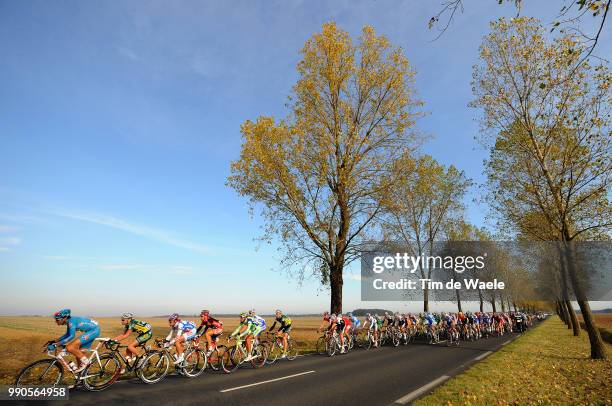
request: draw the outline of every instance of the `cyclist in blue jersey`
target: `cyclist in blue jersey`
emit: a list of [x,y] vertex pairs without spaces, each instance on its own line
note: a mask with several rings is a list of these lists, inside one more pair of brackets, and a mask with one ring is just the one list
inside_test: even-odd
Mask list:
[[197,330],[195,323],[187,320],[181,320],[178,314],[174,313],[169,318],[169,325],[171,326],[171,330],[166,338],[167,346],[175,345],[178,356],[177,356],[173,364],[179,364],[184,361],[184,343],[190,341],[196,336]]
[[[67,329],[66,333],[55,341],[47,343],[48,348],[52,348],[56,345],[63,345],[69,353],[75,356],[78,364],[77,368],[74,372],[79,372],[85,368],[89,363],[89,361],[81,349],[89,349],[92,343],[100,334],[100,329],[98,323],[94,320],[82,317],[72,316],[70,309],[62,309],[54,314],[54,318],[57,325],[66,325]],[[83,332],[83,335],[76,337],[76,332]]]
[[350,319],[351,323],[351,334],[353,334],[357,328],[359,328],[361,324],[360,319],[353,315],[353,313],[348,313],[348,318]]

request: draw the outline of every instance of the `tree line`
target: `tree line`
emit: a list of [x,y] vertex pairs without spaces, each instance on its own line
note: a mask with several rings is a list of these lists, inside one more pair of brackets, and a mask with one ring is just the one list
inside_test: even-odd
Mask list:
[[[481,44],[479,62],[474,66],[472,84],[474,98],[471,104],[481,117],[480,143],[487,149],[485,199],[496,222],[495,234],[470,224],[466,219],[464,198],[472,184],[463,171],[451,165],[444,165],[419,150],[425,140],[416,127],[416,120],[423,115],[423,104],[415,93],[415,71],[402,51],[367,25],[355,41],[334,23],[327,23],[305,43],[297,69],[299,77],[288,100],[289,115],[281,119],[264,116],[242,123],[243,142],[239,158],[233,162],[227,184],[249,200],[250,206],[264,217],[266,225],[262,240],[278,240],[283,257],[281,267],[300,276],[313,275],[330,289],[330,311],[342,312],[343,270],[359,256],[363,242],[378,240],[402,241],[416,247],[417,256],[432,251],[436,241],[491,241],[502,238],[520,241],[554,241],[564,249],[548,255],[562,256],[557,267],[547,266],[545,257],[528,272],[509,257],[494,268],[515,286],[505,297],[479,298],[508,309],[519,300],[518,293],[528,285],[535,289],[544,289],[544,281],[552,282],[549,296],[554,304],[571,315],[564,317],[578,335],[580,331],[570,302],[577,299],[590,340],[592,358],[606,358],[606,352],[588,302],[573,243],[579,241],[609,240],[612,215],[608,198],[610,187],[610,73],[605,63],[591,64],[586,46],[572,33],[564,32],[550,38],[536,18],[496,19]],[[429,296],[425,291],[424,310],[429,310]],[[418,269],[424,279],[430,276],[428,269]],[[459,291],[454,301],[462,308]],[[534,302],[524,301],[523,306],[535,307]]]

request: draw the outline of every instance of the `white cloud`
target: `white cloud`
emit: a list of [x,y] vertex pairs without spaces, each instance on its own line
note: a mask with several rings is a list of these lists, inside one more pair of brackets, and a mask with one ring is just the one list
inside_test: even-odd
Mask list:
[[5,245],[18,245],[21,243],[21,239],[17,237],[11,236],[13,237],[8,237],[0,238],[0,244]]
[[0,246],[0,252],[7,252],[11,250],[8,247]]
[[152,227],[134,224],[124,220],[110,216],[101,214],[83,213],[74,213],[60,212],[54,214],[67,218],[98,224],[117,229],[133,234],[141,236],[160,242],[188,250],[206,254],[210,254],[210,248],[202,244],[176,237],[170,232]]
[[131,49],[126,47],[120,46],[119,46],[115,49],[122,55],[133,61],[138,61],[142,59]]
[[138,272],[159,273],[175,275],[190,275],[194,273],[193,267],[180,265],[156,265],[134,264],[108,264],[99,266],[98,269],[105,271],[133,271]]
[[16,227],[5,225],[0,224],[0,233],[7,233],[14,232],[18,230],[18,228]]

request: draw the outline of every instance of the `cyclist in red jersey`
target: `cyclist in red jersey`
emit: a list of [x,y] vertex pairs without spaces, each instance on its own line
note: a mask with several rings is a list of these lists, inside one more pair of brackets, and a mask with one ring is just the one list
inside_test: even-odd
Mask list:
[[207,310],[203,310],[200,314],[201,319],[201,323],[197,331],[197,335],[200,336],[204,334],[206,338],[208,347],[207,355],[210,355],[216,346],[216,339],[223,331],[223,324],[221,321],[210,316],[210,312]]

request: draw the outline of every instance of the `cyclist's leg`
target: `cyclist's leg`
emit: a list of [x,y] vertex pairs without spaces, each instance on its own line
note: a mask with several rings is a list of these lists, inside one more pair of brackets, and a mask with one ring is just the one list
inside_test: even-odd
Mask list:
[[126,353],[128,349],[133,355],[138,355],[139,352],[138,347],[144,347],[144,346],[148,340],[149,341],[152,337],[152,333],[150,330],[149,332],[142,334],[141,334],[137,336],[135,341],[129,344],[127,350],[126,348]]
[[186,336],[184,335],[182,335],[176,339],[175,342],[175,346],[177,353],[179,356],[179,357],[183,354],[184,350],[184,344],[186,340]]

